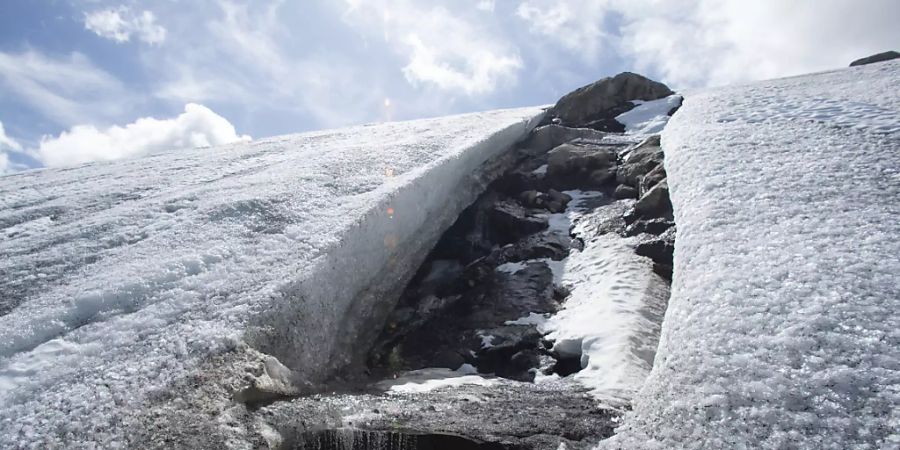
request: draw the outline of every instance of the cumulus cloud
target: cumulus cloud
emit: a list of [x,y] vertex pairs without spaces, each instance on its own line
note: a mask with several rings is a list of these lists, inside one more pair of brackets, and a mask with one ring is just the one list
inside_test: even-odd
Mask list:
[[444,7],[402,0],[383,0],[369,1],[347,0],[349,7],[344,19],[372,34],[382,36],[388,45],[407,58],[408,62],[401,70],[406,80],[413,85],[426,84],[443,90],[470,95],[490,93],[503,84],[514,84],[523,65],[517,47],[506,41],[501,34],[490,29],[484,24],[464,17]]
[[85,14],[84,24],[86,29],[91,31],[100,36],[120,43],[130,41],[132,36],[143,42],[150,44],[160,44],[165,40],[167,31],[164,27],[156,23],[156,17],[152,12],[146,10],[136,14],[126,7],[118,7],[120,8],[100,10]]
[[136,156],[167,149],[193,147],[204,147],[240,141],[250,141],[250,137],[246,135],[238,135],[233,125],[227,120],[206,107],[198,104],[187,104],[183,113],[171,119],[142,118],[124,126],[114,126],[101,130],[91,125],[80,125],[63,132],[57,137],[43,137],[36,152],[37,156],[47,167],[65,166],[94,161],[104,161]]

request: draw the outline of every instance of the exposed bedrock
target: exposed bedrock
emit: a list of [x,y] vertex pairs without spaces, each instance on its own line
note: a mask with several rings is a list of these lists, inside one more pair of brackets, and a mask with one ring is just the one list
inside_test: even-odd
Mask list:
[[900,58],[900,52],[894,51],[887,51],[880,53],[876,54],[866,57],[858,59],[850,63],[851,67],[870,64],[887,61]]
[[548,112],[544,123],[558,123],[563,126],[590,128],[602,131],[619,132],[625,131],[624,125],[616,121],[615,117],[635,107],[631,100],[649,101],[666,97],[674,93],[665,85],[634,73],[625,72],[612,77],[606,78],[580,88],[564,96]]

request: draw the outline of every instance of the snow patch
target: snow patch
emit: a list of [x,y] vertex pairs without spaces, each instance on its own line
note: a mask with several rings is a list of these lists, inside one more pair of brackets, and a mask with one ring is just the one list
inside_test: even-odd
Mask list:
[[668,112],[680,104],[682,100],[681,95],[671,95],[661,99],[650,101],[632,100],[632,103],[638,106],[626,112],[615,117],[615,120],[624,125],[626,134],[645,135],[656,134],[662,131],[669,119]]
[[518,319],[504,322],[505,325],[540,325],[544,324],[547,320],[549,314],[545,313],[536,313],[532,312],[527,316],[525,316]]

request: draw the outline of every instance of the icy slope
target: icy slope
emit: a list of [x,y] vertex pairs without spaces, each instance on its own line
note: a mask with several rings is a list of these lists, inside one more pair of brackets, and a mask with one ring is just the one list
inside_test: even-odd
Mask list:
[[367,314],[373,313],[372,296],[393,289],[427,246],[484,187],[479,167],[527,133],[541,110],[529,108],[302,134],[220,148],[166,152],[139,159],[25,173],[0,178],[0,348],[0,448],[31,444],[57,445],[90,440],[109,445],[122,444],[123,425],[148,394],[164,392],[171,381],[185,377],[210,356],[233,348],[242,340],[279,357],[302,378],[315,381],[346,361],[332,356],[346,355]]
[[678,230],[673,287],[653,370],[617,437],[602,444],[603,448],[768,448],[900,448],[900,238],[900,61],[691,94],[662,134]]

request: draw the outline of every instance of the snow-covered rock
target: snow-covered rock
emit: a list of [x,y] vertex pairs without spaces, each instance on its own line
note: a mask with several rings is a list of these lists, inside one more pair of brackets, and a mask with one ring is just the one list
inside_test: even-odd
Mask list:
[[625,131],[624,124],[615,118],[635,107],[634,101],[646,101],[657,100],[672,95],[672,91],[663,84],[634,73],[624,72],[612,77],[608,77],[582,87],[562,97],[547,113],[547,121],[558,119],[559,124],[566,126],[592,128],[604,131]]
[[[216,148],[161,153],[138,159],[29,172],[0,178],[0,350],[0,447],[114,447],[126,445],[130,431],[151,429],[158,414],[190,408],[223,412],[220,417],[194,420],[228,428],[229,393],[253,379],[268,392],[292,392],[361,356],[353,344],[378,327],[366,326],[394,305],[379,305],[401,289],[436,238],[491,180],[479,167],[525,136],[541,115],[537,107],[300,134]],[[170,420],[204,436],[188,414]],[[214,390],[219,403],[207,404],[206,389]],[[278,360],[248,349],[246,343]]]
[[900,448],[900,193],[900,61],[692,93],[664,131],[662,140],[678,231],[673,286],[654,368],[615,438],[600,444],[604,448],[644,449],[697,448],[766,448],[865,449]]

